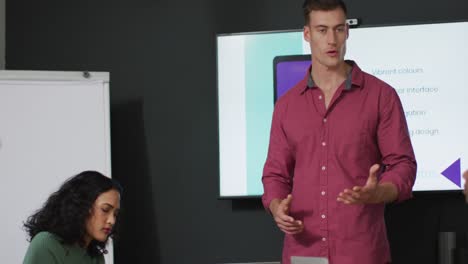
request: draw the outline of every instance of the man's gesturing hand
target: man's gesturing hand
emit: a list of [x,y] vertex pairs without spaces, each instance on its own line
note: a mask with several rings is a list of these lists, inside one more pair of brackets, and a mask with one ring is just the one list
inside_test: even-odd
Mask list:
[[342,202],[346,204],[368,204],[387,203],[395,201],[398,197],[399,192],[395,184],[391,182],[387,182],[379,183],[378,178],[377,178],[380,165],[374,164],[369,171],[369,176],[365,185],[363,186],[355,186],[351,189],[346,189],[339,193],[337,200],[338,202]]
[[281,200],[279,199],[273,199],[270,204],[270,210],[276,223],[280,230],[287,234],[297,234],[303,231],[304,227],[302,221],[293,219],[289,214],[289,210],[292,200],[292,196],[293,195],[289,194],[286,199]]

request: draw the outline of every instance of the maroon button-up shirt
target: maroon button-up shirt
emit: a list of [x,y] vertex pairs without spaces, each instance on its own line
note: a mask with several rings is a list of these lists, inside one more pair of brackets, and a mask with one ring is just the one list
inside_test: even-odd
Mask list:
[[291,89],[276,102],[273,117],[268,154],[263,173],[264,192],[262,200],[266,209],[273,198],[284,199],[290,192],[293,197],[289,215],[304,222],[304,231],[296,235],[285,235],[282,264],[290,264],[290,256],[322,256],[328,258],[332,264],[383,264],[391,261],[384,219],[384,204],[354,205],[346,205],[336,201],[339,192],[357,185],[364,186],[368,178],[370,167],[374,164],[381,164],[385,168],[379,176],[379,182],[392,182],[398,189],[398,202],[410,198],[416,174],[416,164],[405,117],[398,95],[392,87],[375,77],[364,72],[353,61],[346,61],[354,67],[347,79],[337,90],[326,109],[324,95],[313,82],[308,71],[304,79]]

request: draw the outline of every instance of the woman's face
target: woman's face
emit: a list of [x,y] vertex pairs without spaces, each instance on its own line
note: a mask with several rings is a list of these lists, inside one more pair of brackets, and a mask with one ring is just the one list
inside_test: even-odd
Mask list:
[[89,217],[86,222],[86,232],[85,241],[87,247],[92,240],[96,240],[101,242],[105,242],[111,233],[120,209],[120,195],[118,191],[113,189],[99,195],[95,201],[93,206]]

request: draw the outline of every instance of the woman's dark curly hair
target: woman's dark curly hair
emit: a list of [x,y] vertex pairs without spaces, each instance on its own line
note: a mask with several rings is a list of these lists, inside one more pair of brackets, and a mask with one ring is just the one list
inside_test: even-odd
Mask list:
[[[30,242],[38,232],[46,231],[52,233],[59,237],[64,244],[79,244],[81,247],[85,245],[84,238],[86,231],[86,221],[90,215],[95,201],[99,195],[113,189],[122,194],[122,187],[118,182],[95,171],[84,171],[72,177],[63,183],[59,190],[50,195],[43,207],[30,216],[24,224],[25,231],[28,233]],[[87,251],[90,256],[97,256],[108,253],[105,247],[107,241],[103,242],[94,240],[87,246]],[[115,228],[114,226],[111,236],[113,236]]]

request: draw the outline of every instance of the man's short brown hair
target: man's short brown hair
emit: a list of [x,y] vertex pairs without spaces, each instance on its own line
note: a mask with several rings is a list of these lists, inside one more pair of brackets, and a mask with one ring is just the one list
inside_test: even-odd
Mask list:
[[338,8],[341,8],[346,16],[347,16],[347,8],[345,4],[342,0],[305,0],[303,6],[303,13],[305,21],[305,25],[309,25],[309,16],[310,12],[314,10],[317,11],[327,11],[334,10]]

